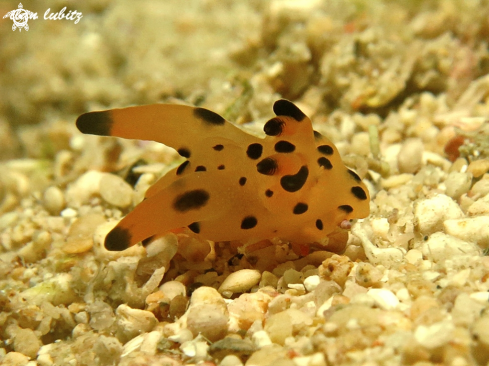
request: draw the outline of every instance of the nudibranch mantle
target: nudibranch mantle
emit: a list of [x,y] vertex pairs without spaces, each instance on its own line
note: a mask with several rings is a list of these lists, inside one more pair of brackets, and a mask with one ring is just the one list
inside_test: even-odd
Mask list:
[[212,241],[247,241],[277,238],[297,243],[309,243],[318,241],[337,230],[343,221],[368,216],[370,198],[367,188],[357,174],[345,166],[336,147],[330,140],[313,130],[311,120],[292,102],[282,99],[274,103],[273,110],[276,115],[264,125],[265,139],[250,135],[211,111],[203,108],[172,104],[157,104],[85,113],[78,117],[76,124],[81,132],[88,134],[157,141],[173,148],[187,160],[164,176],[147,190],[144,200],[109,232],[105,240],[105,248],[120,251],[148,238],[186,227],[199,236]]

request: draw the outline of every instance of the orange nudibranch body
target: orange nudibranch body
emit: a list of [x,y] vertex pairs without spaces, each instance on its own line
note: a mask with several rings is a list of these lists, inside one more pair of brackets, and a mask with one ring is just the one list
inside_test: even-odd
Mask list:
[[279,238],[293,242],[306,243],[317,241],[337,230],[342,221],[369,216],[369,192],[358,175],[345,166],[335,145],[325,137],[313,130],[311,120],[289,100],[279,100],[272,106],[276,115],[263,126],[267,137],[261,138],[248,134],[212,111],[203,108],[170,104],[158,104],[86,113],[77,118],[77,126],[82,133],[157,141],[174,148],[187,160],[164,176],[146,192],[146,199],[118,223],[105,239],[105,247],[110,250],[123,250],[145,239],[184,227],[208,240],[219,241],[239,240],[243,241]]

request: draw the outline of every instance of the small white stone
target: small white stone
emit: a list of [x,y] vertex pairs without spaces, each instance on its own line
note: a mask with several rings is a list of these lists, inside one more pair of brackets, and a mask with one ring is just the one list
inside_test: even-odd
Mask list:
[[410,249],[405,256],[405,258],[409,263],[413,264],[417,264],[418,262],[423,260],[423,255],[421,251],[417,249]]
[[422,278],[425,280],[432,282],[439,278],[440,278],[441,274],[440,273],[435,271],[427,270],[422,273]]
[[481,292],[475,292],[471,294],[470,293],[470,298],[471,298],[483,304],[487,304],[489,301],[489,293],[485,291]]
[[448,283],[453,286],[457,288],[461,288],[466,285],[466,284],[469,280],[471,274],[471,270],[467,268],[459,271],[454,274],[453,276],[448,279]]
[[415,173],[421,168],[424,148],[424,144],[420,138],[408,138],[403,144],[401,148],[397,157],[397,163],[400,173]]
[[468,173],[454,172],[450,172],[445,181],[446,190],[446,194],[450,197],[454,199],[458,199],[461,195],[468,192],[471,187],[472,181],[472,174]]
[[87,203],[91,196],[98,194],[100,189],[100,182],[103,176],[109,173],[103,173],[96,171],[88,171],[77,179],[77,180],[68,186],[65,197],[67,202],[69,206],[75,207],[79,207],[85,203]]
[[304,286],[308,292],[312,292],[318,286],[320,282],[320,278],[318,275],[314,275],[312,276],[306,277],[304,281]]
[[441,262],[454,257],[454,256],[467,255],[479,255],[480,250],[475,244],[459,239],[441,232],[432,234],[422,245],[421,250],[425,257],[430,259],[434,262]]
[[487,195],[479,199],[470,205],[468,209],[467,210],[468,215],[473,216],[485,215],[489,215],[489,194],[487,194]]
[[367,294],[372,297],[377,305],[383,309],[388,310],[394,309],[399,305],[399,300],[394,293],[389,290],[385,289],[373,289],[368,290]]
[[142,333],[151,331],[156,325],[158,321],[152,312],[138,309],[134,309],[124,304],[120,304],[116,310],[116,320],[118,331],[118,338],[130,339]]
[[36,359],[36,360],[39,366],[50,366],[54,365],[54,362],[52,358],[49,354],[43,354],[38,356]]
[[170,300],[179,295],[185,295],[186,293],[186,288],[184,284],[178,281],[168,281],[163,284],[158,288],[166,295],[164,296]]
[[160,340],[162,336],[160,332],[156,331],[152,331],[144,335],[144,338],[140,348],[141,352],[151,355],[155,355],[157,353],[157,349],[158,343]]
[[65,208],[60,214],[61,217],[66,218],[74,218],[78,216],[78,212],[75,210],[71,208]]
[[144,340],[144,334],[142,334],[130,340],[126,343],[124,344],[123,351],[121,357],[124,357],[135,351],[140,349],[140,347]]
[[188,310],[185,314],[187,321],[187,328],[192,331],[194,336],[201,334],[211,341],[214,342],[224,337],[228,330],[229,315],[226,304],[223,298],[214,288],[203,286],[193,292]]
[[194,337],[192,333],[189,329],[185,328],[183,329],[179,329],[177,333],[168,337],[169,340],[182,344],[185,342],[192,340]]
[[207,342],[203,337],[199,335],[194,340],[183,343],[180,347],[181,350],[186,356],[191,358],[195,362],[203,361],[204,359],[208,357],[208,352],[209,346]]
[[235,355],[230,354],[230,355],[225,356],[220,363],[219,366],[242,366],[243,364],[239,358]]
[[429,349],[434,349],[442,346],[446,344],[452,340],[455,327],[453,323],[447,320],[430,325],[429,326],[421,325],[417,327],[414,333],[414,336],[417,342],[422,346]]
[[226,292],[237,293],[241,293],[246,291],[250,289],[254,286],[258,284],[261,278],[261,273],[257,270],[247,269],[243,269],[236,272],[230,274],[223,282],[219,288],[220,293]]
[[303,284],[288,284],[288,288],[294,290],[295,290],[301,293],[305,293],[305,288]]
[[324,354],[319,352],[311,355],[307,356],[294,357],[293,360],[296,366],[327,366]]
[[461,219],[445,220],[444,226],[447,233],[468,242],[477,243],[481,248],[489,248],[489,216],[479,216],[477,217],[472,217]]
[[120,177],[116,175],[109,173],[104,173],[100,181],[100,194],[103,199],[108,203],[117,207],[123,208],[128,207],[132,203],[133,195],[133,190],[131,186]]
[[399,300],[405,303],[410,303],[411,301],[411,297],[409,292],[407,288],[402,288],[396,292],[396,295]]
[[390,226],[388,220],[385,218],[373,218],[371,221],[372,230],[374,235],[381,238],[386,239],[388,238]]
[[252,340],[254,344],[257,348],[261,348],[272,344],[271,340],[267,332],[263,330],[254,333],[252,337]]
[[489,195],[489,174],[485,174],[484,177],[473,185],[470,192],[471,192],[472,196],[480,196],[478,197]]
[[77,323],[79,323],[88,324],[89,320],[89,317],[87,312],[86,311],[82,311],[78,313],[77,313],[74,318]]
[[65,206],[65,201],[63,193],[59,187],[55,186],[49,186],[44,192],[43,196],[43,200],[44,206],[48,212],[52,215],[58,215]]
[[414,214],[418,227],[422,234],[430,234],[442,230],[444,221],[450,219],[457,219],[463,217],[463,213],[458,204],[449,197],[442,194],[438,194],[433,197],[416,201],[414,205]]

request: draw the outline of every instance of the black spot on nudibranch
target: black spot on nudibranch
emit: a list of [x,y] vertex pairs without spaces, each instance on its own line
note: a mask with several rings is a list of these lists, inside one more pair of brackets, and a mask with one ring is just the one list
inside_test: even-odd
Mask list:
[[268,189],[265,191],[266,198],[267,197],[269,198],[273,196],[274,192],[272,190]]
[[173,202],[173,206],[175,210],[183,213],[193,209],[198,209],[205,206],[210,197],[209,193],[207,191],[200,189],[191,190],[177,196]]
[[330,160],[324,157],[320,157],[317,162],[318,162],[319,166],[323,167],[324,168],[329,170],[333,168],[332,164],[331,164]]
[[190,162],[188,160],[184,162],[177,168],[176,172],[176,175],[181,175]]
[[317,141],[318,140],[324,137],[323,136],[323,135],[317,131],[315,130],[313,131],[314,137]]
[[263,146],[261,144],[257,143],[253,143],[248,146],[246,153],[248,157],[254,160],[256,160],[260,158],[262,154],[263,150]]
[[247,178],[245,177],[241,177],[239,180],[239,184],[240,186],[244,186],[246,184],[247,180]]
[[195,223],[191,223],[188,227],[191,231],[197,234],[201,233],[200,232],[200,224],[197,222],[193,222]]
[[295,192],[301,189],[305,183],[307,179],[309,172],[307,166],[303,165],[300,169],[295,175],[286,175],[281,178],[280,183],[283,189],[289,192]]
[[353,177],[356,182],[361,182],[361,178],[353,171],[349,169],[348,168],[348,173]]
[[253,216],[246,216],[242,221],[241,225],[241,229],[250,229],[254,228],[257,224],[257,219]]
[[279,116],[286,116],[294,118],[297,121],[302,121],[306,116],[298,107],[291,102],[287,100],[283,99],[276,101],[273,106],[273,110],[276,115]]
[[308,205],[305,203],[299,203],[294,207],[293,211],[294,215],[295,213],[296,215],[305,213],[308,209]]
[[281,120],[278,118],[271,118],[264,126],[264,131],[267,136],[279,136],[283,131],[283,130],[285,123]]
[[105,239],[105,249],[112,251],[120,251],[124,250],[128,248],[130,243],[131,237],[130,231],[127,229],[125,229],[117,226],[109,232]]
[[317,218],[315,225],[316,223],[316,228],[319,230],[323,230],[323,224],[322,220],[318,219]]
[[179,148],[177,151],[179,155],[183,157],[188,158],[191,156],[191,153],[189,149],[185,148]]
[[202,120],[206,123],[210,125],[224,125],[225,123],[225,119],[218,114],[214,112],[204,108],[200,108],[198,107],[194,109],[194,116]]
[[195,168],[195,172],[197,172],[206,171],[206,167],[201,165],[200,165]]
[[145,247],[146,247],[151,243],[155,236],[154,235],[152,236],[141,241],[141,242],[144,248]]
[[317,147],[317,150],[321,153],[327,155],[332,155],[334,152],[333,148],[331,146],[327,145],[321,145]]
[[287,141],[282,140],[282,141],[277,142],[274,147],[275,151],[279,153],[290,153],[294,151],[295,149],[295,145]]
[[225,168],[225,166],[224,165],[220,165],[216,168],[219,170],[224,170]]
[[347,213],[351,213],[353,210],[353,208],[349,205],[342,205],[338,207],[338,208]]
[[272,158],[266,158],[262,160],[257,164],[257,170],[260,174],[267,175],[273,175],[277,170],[278,166],[276,160]]
[[366,192],[361,187],[357,186],[351,188],[351,191],[355,197],[361,200],[366,200],[367,198]]
[[217,144],[219,145],[216,145],[212,148],[217,151],[222,151],[224,148],[225,147],[221,144]]
[[79,116],[76,121],[76,126],[82,133],[87,134],[97,135],[104,136],[110,136],[113,122],[111,115],[109,111],[103,111],[99,112],[93,112],[85,113]]

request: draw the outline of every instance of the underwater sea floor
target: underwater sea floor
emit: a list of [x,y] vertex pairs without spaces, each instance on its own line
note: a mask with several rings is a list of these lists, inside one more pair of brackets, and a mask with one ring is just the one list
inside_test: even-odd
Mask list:
[[[89,1],[83,3],[52,1],[49,11],[44,3],[23,3],[23,8],[37,13],[37,19],[28,19],[29,30],[12,30],[12,19],[0,19],[0,359],[1,365],[259,365],[323,366],[336,365],[486,365],[489,361],[489,184],[489,6],[486,1],[210,1],[137,1]],[[237,242],[207,242],[182,231],[158,238],[146,248],[137,245],[123,252],[108,252],[103,245],[105,234],[143,199],[145,191],[161,176],[184,161],[175,151],[158,143],[83,135],[74,127],[77,116],[88,111],[155,103],[185,103],[211,109],[250,132],[260,134],[265,122],[273,117],[272,104],[281,97],[295,102],[312,120],[314,128],[335,142],[346,164],[362,177],[372,196],[369,216],[353,223],[347,242],[332,238],[299,254],[286,242],[278,240],[247,247]],[[81,14],[79,21],[46,17],[63,9]],[[20,7],[12,0],[0,4],[1,15]]]

